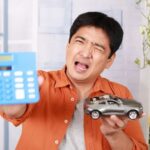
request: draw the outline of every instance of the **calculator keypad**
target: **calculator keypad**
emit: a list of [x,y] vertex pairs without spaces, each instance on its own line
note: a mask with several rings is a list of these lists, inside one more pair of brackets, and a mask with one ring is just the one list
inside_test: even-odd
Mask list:
[[0,104],[3,101],[12,103],[10,101],[15,99],[16,100],[21,101],[27,99],[31,100],[36,98],[35,80],[34,77],[36,72],[29,70],[25,72],[19,70],[14,72],[8,71],[1,71],[0,74]]

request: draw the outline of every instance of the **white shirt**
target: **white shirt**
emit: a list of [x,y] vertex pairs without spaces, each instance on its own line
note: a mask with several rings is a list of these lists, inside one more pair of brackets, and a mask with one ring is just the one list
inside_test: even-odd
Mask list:
[[59,150],[85,150],[84,135],[84,124],[83,126],[84,120],[83,122],[84,118],[84,110],[83,106],[84,100],[81,100],[77,103],[76,108],[74,114],[73,119],[69,126],[67,130],[67,132],[61,144],[60,145]]

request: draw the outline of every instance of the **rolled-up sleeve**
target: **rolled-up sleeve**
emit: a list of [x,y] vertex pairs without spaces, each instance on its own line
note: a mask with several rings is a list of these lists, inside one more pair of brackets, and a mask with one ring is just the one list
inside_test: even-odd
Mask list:
[[13,124],[13,125],[18,126],[19,125],[27,119],[25,118],[28,118],[32,112],[33,109],[36,104],[27,104],[27,107],[25,112],[21,117],[17,118],[12,118],[8,117],[5,113],[1,112],[0,111],[0,116],[1,116],[5,119]]
[[133,145],[133,150],[148,150],[148,146],[145,142],[144,135],[143,137],[142,131],[141,124],[140,126],[139,120],[136,120],[132,121],[132,120],[128,122],[127,126],[124,130],[130,138],[132,140],[134,147]]

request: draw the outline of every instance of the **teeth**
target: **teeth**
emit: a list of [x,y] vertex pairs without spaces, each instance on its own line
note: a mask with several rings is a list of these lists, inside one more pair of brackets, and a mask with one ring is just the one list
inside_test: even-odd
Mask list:
[[89,66],[83,63],[81,63],[77,61],[76,60],[75,65],[79,65],[77,66],[81,68],[84,70],[89,68]]
[[75,63],[75,65],[78,65],[80,63],[81,65],[85,65],[86,68],[89,68],[89,66],[83,63],[78,62],[77,60]]

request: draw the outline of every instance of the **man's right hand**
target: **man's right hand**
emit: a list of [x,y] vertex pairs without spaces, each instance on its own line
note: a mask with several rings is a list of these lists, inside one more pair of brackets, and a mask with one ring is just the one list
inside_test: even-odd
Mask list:
[[[14,104],[16,105],[0,105],[0,112],[1,112],[5,113],[8,117],[13,118],[18,118],[22,116],[26,110],[27,106],[27,104],[16,104],[18,105]],[[39,88],[41,86],[44,80],[42,76],[39,76],[38,78]]]

